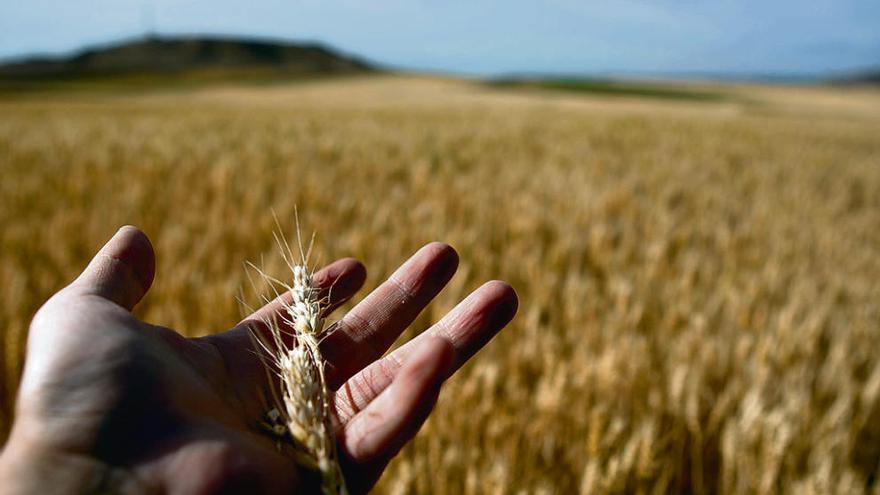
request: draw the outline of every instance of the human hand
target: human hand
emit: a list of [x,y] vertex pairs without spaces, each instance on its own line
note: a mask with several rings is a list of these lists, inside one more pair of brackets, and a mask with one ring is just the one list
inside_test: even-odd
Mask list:
[[[138,321],[130,312],[151,286],[155,268],[153,249],[145,234],[132,227],[124,227],[106,244],[74,282],[53,296],[34,316],[28,339],[27,356],[11,435],[0,457],[0,493],[302,493],[312,489],[291,458],[280,452],[261,425],[269,408],[269,380],[248,332],[265,316],[281,309],[280,301],[272,301],[229,331],[190,340],[172,330]],[[334,390],[338,448],[346,481],[354,494],[368,491],[403,445],[412,439],[432,409],[442,383],[510,321],[517,309],[517,297],[510,285],[495,281],[481,286],[430,329],[387,356],[381,356],[451,278],[459,261],[453,248],[435,242],[420,249],[387,280],[339,321],[336,328],[322,343],[329,387]],[[315,274],[315,280],[330,299],[328,313],[353,295],[364,284],[365,267],[351,258],[332,263]]]

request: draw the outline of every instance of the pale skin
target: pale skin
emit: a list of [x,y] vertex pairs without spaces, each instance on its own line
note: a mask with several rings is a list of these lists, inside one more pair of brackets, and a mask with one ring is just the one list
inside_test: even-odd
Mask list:
[[[39,310],[31,325],[25,366],[11,435],[0,456],[0,493],[79,493],[314,493],[314,477],[297,468],[291,458],[280,451],[264,426],[270,384],[248,333],[265,316],[279,310],[281,304],[275,300],[231,329],[208,337],[189,339],[170,329],[141,322],[130,313],[151,286],[155,268],[153,249],[145,234],[133,227],[124,227],[105,245],[76,280],[55,295]],[[365,493],[375,484],[391,459],[413,438],[435,405],[442,384],[511,320],[517,309],[517,295],[507,283],[492,281],[481,286],[427,331],[383,357],[393,342],[450,280],[459,262],[456,252],[446,244],[432,243],[419,250],[380,286],[340,319],[334,332],[321,344],[336,411],[338,448],[346,480],[352,493]],[[356,293],[367,277],[363,265],[352,259],[341,259],[316,272],[315,279],[330,298],[329,312]]]

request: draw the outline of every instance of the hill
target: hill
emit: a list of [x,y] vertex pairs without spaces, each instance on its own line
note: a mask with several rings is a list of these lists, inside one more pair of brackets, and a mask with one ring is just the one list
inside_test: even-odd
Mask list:
[[838,75],[829,79],[830,84],[847,85],[880,85],[880,67],[874,67],[876,68],[853,72],[846,74]]
[[713,102],[727,99],[729,96],[716,91],[709,91],[678,82],[661,82],[645,80],[623,80],[596,78],[577,77],[506,77],[487,81],[490,86],[505,88],[542,89],[596,95],[608,97],[634,97]]
[[285,77],[352,74],[376,71],[375,67],[363,60],[342,54],[320,44],[301,44],[263,40],[215,37],[151,37],[89,48],[71,56],[54,58],[40,57],[9,62],[0,66],[0,78],[9,81],[32,81],[116,78],[120,76],[185,76],[192,73],[224,75],[255,73]]

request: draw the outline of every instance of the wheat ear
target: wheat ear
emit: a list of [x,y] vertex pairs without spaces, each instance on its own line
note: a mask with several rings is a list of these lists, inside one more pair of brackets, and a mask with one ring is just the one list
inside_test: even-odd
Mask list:
[[281,420],[293,442],[297,462],[303,466],[320,472],[322,492],[326,495],[348,494],[338,460],[331,409],[330,395],[325,378],[324,361],[318,348],[324,332],[324,319],[322,315],[326,303],[320,296],[306,261],[307,257],[300,248],[302,263],[293,263],[293,256],[283,235],[277,235],[277,240],[285,261],[292,272],[293,284],[288,285],[266,274],[261,270],[251,265],[276,292],[279,285],[292,293],[292,302],[283,302],[283,312],[264,321],[269,330],[269,339],[254,331],[258,343],[270,355],[267,363],[280,380],[281,398],[276,398],[277,407],[268,413],[270,421]]

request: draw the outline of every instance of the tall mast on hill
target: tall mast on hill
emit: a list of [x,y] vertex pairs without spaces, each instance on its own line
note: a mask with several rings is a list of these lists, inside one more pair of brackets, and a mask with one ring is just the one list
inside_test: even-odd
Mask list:
[[150,40],[158,38],[155,23],[155,5],[152,0],[145,0],[142,2],[141,17],[142,28],[145,39]]

